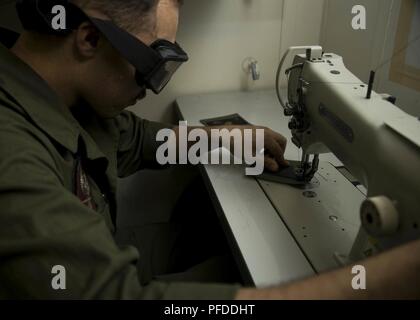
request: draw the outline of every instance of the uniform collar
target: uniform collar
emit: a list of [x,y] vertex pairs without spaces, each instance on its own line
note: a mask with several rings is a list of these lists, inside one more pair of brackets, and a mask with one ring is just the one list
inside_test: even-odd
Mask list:
[[[5,32],[4,29],[0,31],[0,89],[4,91],[25,111],[35,124],[51,138],[63,146],[74,154],[79,151],[80,137],[85,145],[87,156],[92,160],[99,158],[105,157],[95,142],[85,130],[81,126],[54,91],[50,88],[46,81],[42,78],[29,66],[12,53],[2,42],[9,46],[17,40],[18,34],[7,31],[7,39],[1,37]],[[10,40],[14,35],[14,41]]]

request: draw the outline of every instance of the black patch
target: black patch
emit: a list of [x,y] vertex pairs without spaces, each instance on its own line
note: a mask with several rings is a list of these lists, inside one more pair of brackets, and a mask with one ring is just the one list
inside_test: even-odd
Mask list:
[[250,125],[250,123],[239,115],[240,114],[233,114],[229,115],[215,118],[201,120],[200,122],[206,126],[216,126],[237,125]]

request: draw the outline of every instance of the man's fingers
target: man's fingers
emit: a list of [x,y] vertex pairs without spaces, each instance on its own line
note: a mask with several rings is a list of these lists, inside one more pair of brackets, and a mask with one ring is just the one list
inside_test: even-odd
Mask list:
[[271,130],[270,134],[275,141],[279,144],[283,151],[285,151],[287,146],[287,139],[282,135],[276,132],[272,131]]
[[273,172],[277,172],[279,170],[279,166],[277,162],[277,161],[270,157],[266,156],[265,155],[264,162],[264,166],[266,170]]
[[[266,168],[270,171],[278,171],[281,166],[288,166],[289,164],[284,158],[284,154],[287,144],[287,139],[280,134],[275,132],[270,129],[264,127],[260,127],[264,130],[264,144],[265,160],[265,164]],[[254,148],[256,143],[255,135],[254,137]],[[259,127],[253,127],[257,129]]]
[[285,137],[278,133],[274,132],[273,135],[274,135],[274,139],[278,142],[284,151],[285,151],[287,146],[287,139]]
[[271,130],[271,134],[274,140],[279,144],[281,149],[282,149],[282,159],[279,159],[281,165],[286,166],[290,165],[289,164],[289,162],[284,159],[284,155],[287,145],[287,139],[282,135],[276,132]]
[[267,137],[265,142],[266,148],[270,155],[272,155],[274,159],[278,164],[283,166],[288,165],[284,158],[284,150],[277,142],[277,141],[270,137]]

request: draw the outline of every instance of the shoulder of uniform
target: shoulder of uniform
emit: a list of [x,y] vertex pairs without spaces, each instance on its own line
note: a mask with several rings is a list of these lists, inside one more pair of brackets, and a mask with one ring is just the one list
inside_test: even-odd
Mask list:
[[16,165],[29,164],[46,166],[59,175],[57,169],[57,160],[54,155],[53,151],[56,147],[44,132],[33,123],[30,118],[20,106],[3,94],[0,89],[0,163],[7,163],[11,166]]

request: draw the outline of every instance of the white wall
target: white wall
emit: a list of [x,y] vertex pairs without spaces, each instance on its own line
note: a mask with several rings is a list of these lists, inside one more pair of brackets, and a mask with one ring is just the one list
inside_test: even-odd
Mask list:
[[[304,43],[319,43],[323,6],[323,0],[185,0],[182,10],[178,41],[187,51],[190,56],[190,61],[180,69],[164,93],[157,97],[151,95],[132,109],[137,113],[148,118],[164,121],[173,121],[173,110],[170,105],[178,96],[210,92],[240,90],[253,90],[263,88],[274,88],[275,70],[279,61],[280,52],[290,45]],[[261,72],[261,80],[254,82],[242,69],[243,61],[248,57],[253,57],[259,61]]]
[[[387,60],[392,56],[401,0],[326,0],[324,20],[321,38],[321,42],[325,50],[334,52],[343,56],[346,66],[362,80],[366,82],[368,79],[370,70],[375,69],[383,61]],[[375,90],[381,93],[388,93],[396,96],[398,106],[413,115],[420,116],[420,92],[408,88],[393,82],[389,81],[389,70],[390,64],[386,63],[378,72]],[[365,6],[367,10],[367,30],[354,31],[351,26],[351,9],[355,4],[360,4]]]

